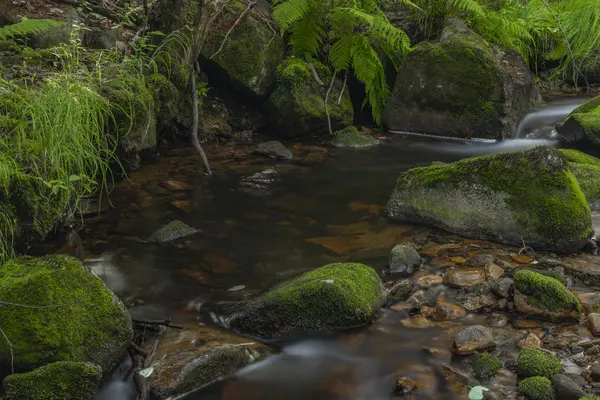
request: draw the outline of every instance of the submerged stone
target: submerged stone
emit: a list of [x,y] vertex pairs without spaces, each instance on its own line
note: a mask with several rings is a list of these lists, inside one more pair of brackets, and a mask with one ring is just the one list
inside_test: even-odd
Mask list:
[[[283,62],[277,69],[277,87],[264,105],[274,132],[283,137],[303,137],[328,133],[328,126],[325,105],[325,95],[328,88],[318,85],[312,75],[310,64],[297,58],[290,58]],[[336,79],[328,99],[328,108],[333,130],[341,129],[352,124],[354,113],[349,91],[345,90],[338,105],[338,99],[344,85],[340,79]],[[331,70],[316,61],[314,65],[315,70],[322,80],[329,82],[331,78]]]
[[12,345],[12,351],[4,340],[0,341],[0,369],[7,372],[14,361],[15,371],[28,371],[54,361],[72,361],[91,362],[98,365],[107,372],[120,361],[133,337],[130,315],[118,298],[108,290],[102,281],[78,260],[67,256],[54,255],[39,258],[23,257],[9,261],[0,268],[0,300],[14,305],[3,304],[0,316],[0,325]]
[[277,141],[269,141],[259,144],[255,150],[256,153],[262,155],[267,156],[273,158],[285,160],[290,160],[294,158],[290,150],[285,147],[284,145]]
[[514,295],[515,307],[517,311],[524,314],[547,318],[554,320],[567,319],[578,319],[582,309],[580,302],[575,295],[568,290],[566,286],[557,279],[528,270],[521,270],[514,274]]
[[370,322],[383,304],[385,294],[380,280],[376,272],[366,265],[355,263],[337,263],[323,266],[277,286],[248,304],[241,312],[232,316],[231,325],[235,330],[258,336],[270,338],[287,336],[295,333],[350,328]]
[[522,57],[514,52],[502,52],[494,48],[482,37],[468,28],[461,20],[450,19],[444,29],[439,40],[435,42],[424,41],[416,45],[399,70],[390,100],[384,112],[384,123],[391,130],[414,132],[464,138],[479,137],[497,139],[511,137],[522,117],[534,108],[538,93],[530,72]]
[[[177,397],[232,375],[240,369],[265,357],[270,352],[269,348],[255,341],[235,335],[217,327],[194,325],[186,326],[181,329],[170,329],[165,332],[156,349],[153,364],[153,371],[148,380],[152,392],[157,399],[165,399]],[[153,341],[149,341],[147,351],[152,351]]]
[[490,349],[496,346],[495,340],[491,330],[490,329],[480,325],[475,325],[462,329],[456,336],[454,340],[454,346],[453,351],[459,355],[467,355],[472,354],[478,351]]
[[355,148],[370,147],[378,144],[379,142],[377,139],[370,135],[359,132],[357,128],[353,126],[350,126],[338,131],[334,133],[334,138],[331,144],[335,147],[342,148]]
[[561,153],[557,150],[546,147],[538,147],[530,150],[504,153],[462,160],[451,164],[414,168],[401,174],[387,206],[387,214],[393,219],[428,224],[469,238],[495,241],[506,244],[522,246],[523,242],[536,249],[570,254],[583,248],[593,233],[591,211],[575,177]]
[[201,231],[191,227],[179,220],[174,220],[165,226],[159,229],[150,236],[147,241],[151,243],[164,243],[175,240],[181,238],[193,235]]
[[10,375],[4,379],[2,383],[8,397],[13,400],[71,400],[75,399],[82,400],[92,400],[98,389],[102,375],[102,369],[95,364],[80,362],[55,362],[39,368],[31,372]]

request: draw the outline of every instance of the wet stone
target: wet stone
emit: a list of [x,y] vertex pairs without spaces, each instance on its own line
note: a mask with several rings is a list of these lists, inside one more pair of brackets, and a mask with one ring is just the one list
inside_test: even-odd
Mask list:
[[590,375],[592,379],[596,382],[600,382],[600,364],[596,364],[592,366],[590,370]]
[[430,275],[426,275],[421,277],[417,279],[417,285],[423,288],[430,288],[430,287],[443,284],[443,277],[438,275],[434,275],[432,274]]
[[588,322],[587,326],[591,333],[596,336],[600,336],[600,313],[595,313],[588,315]]
[[496,346],[495,340],[491,330],[480,325],[475,325],[462,329],[455,337],[453,351],[459,355],[468,355],[483,350],[489,349]]
[[201,231],[191,227],[179,220],[174,220],[165,226],[159,229],[150,236],[147,241],[151,243],[164,243],[175,240],[181,238],[193,235]]
[[562,374],[556,374],[551,379],[557,398],[561,400],[578,400],[586,396],[585,392],[574,380],[567,376]]
[[519,342],[519,347],[522,348],[540,348],[542,344],[541,340],[538,336],[533,333],[529,333],[526,337]]
[[413,392],[417,389],[417,383],[413,380],[409,378],[405,377],[397,378],[395,387],[394,394],[399,395],[406,395]]
[[600,293],[594,292],[590,292],[592,293],[587,293],[579,294],[578,297],[587,314],[595,313],[596,312],[600,312]]
[[484,253],[478,253],[471,258],[468,263],[470,266],[477,267],[484,267],[485,265],[494,263],[496,259],[496,256],[492,254]]
[[277,141],[270,141],[259,144],[255,150],[255,153],[269,157],[277,159],[286,160],[290,160],[294,158],[290,150],[285,147],[284,145]]
[[492,263],[493,264],[488,264],[484,267],[486,276],[488,280],[495,280],[503,276],[504,274],[504,269],[503,269],[497,265]]
[[507,277],[503,278],[499,278],[492,282],[490,286],[493,292],[500,297],[507,299],[510,298],[514,283],[512,279]]
[[169,180],[164,182],[163,181],[162,185],[169,190],[174,191],[190,191],[194,189],[194,187],[188,183],[180,181],[173,180]]
[[497,313],[494,313],[486,318],[485,320],[485,324],[490,327],[499,328],[501,328],[507,326],[509,322],[508,318],[505,315]]
[[402,300],[406,300],[410,294],[413,289],[413,283],[411,279],[404,279],[399,281],[389,282],[384,285],[387,291],[387,300],[396,300],[394,301]]
[[487,310],[493,308],[497,303],[496,298],[492,292],[490,286],[487,284],[480,284],[475,286],[464,288],[459,291],[457,295],[457,299],[462,306],[468,311],[473,312]]
[[475,285],[481,283],[485,282],[485,272],[483,268],[452,268],[445,273],[444,278],[444,282],[448,285],[452,287],[462,288]]
[[389,273],[400,276],[410,276],[414,271],[414,269],[419,267],[421,262],[421,258],[418,252],[412,247],[405,245],[396,245],[391,251],[389,258]]
[[435,321],[445,321],[458,319],[463,317],[466,315],[466,311],[457,305],[445,302],[438,302],[438,303],[433,312],[432,319]]

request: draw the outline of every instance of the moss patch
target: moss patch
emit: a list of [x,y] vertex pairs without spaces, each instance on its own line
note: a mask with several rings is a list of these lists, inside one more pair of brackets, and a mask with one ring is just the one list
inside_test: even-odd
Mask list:
[[351,148],[370,147],[378,144],[378,140],[372,136],[366,134],[360,133],[356,127],[352,126],[343,129],[334,133],[334,138],[332,144],[333,146],[343,148]]
[[[0,270],[0,301],[31,306],[25,307],[4,305],[0,318],[0,325],[13,345],[14,364],[16,371],[26,371],[54,361],[90,361],[108,370],[119,361],[132,337],[131,319],[124,307],[104,285],[102,281],[77,260],[66,256],[53,255],[39,258],[21,257],[5,263]],[[0,365],[4,371],[10,370],[11,358],[10,349],[5,341],[0,341]]]
[[3,386],[10,400],[91,400],[96,393],[103,373],[99,367],[91,363],[71,362],[57,362],[45,366],[28,373],[10,375],[3,380]]
[[475,374],[479,379],[483,379],[485,380],[489,379],[496,374],[496,373],[501,367],[501,363],[499,358],[495,355],[487,353],[483,353],[475,356],[474,369]]
[[600,96],[585,103],[574,110],[558,128],[559,134],[564,132],[568,134],[570,130],[579,128],[581,130],[578,134],[583,133],[584,138],[593,144],[600,145]]
[[537,349],[527,348],[520,351],[517,362],[517,371],[519,376],[524,377],[544,376],[549,378],[558,373],[563,369],[560,361],[557,357]]
[[590,155],[574,149],[560,149],[560,151],[570,163],[589,165],[600,167],[600,159]]
[[527,378],[520,382],[518,386],[519,393],[523,395],[530,400],[554,400],[555,396],[553,388],[551,383],[549,379],[545,377],[536,376],[536,377]]
[[350,328],[370,321],[383,303],[383,298],[380,279],[373,269],[362,264],[352,263],[338,263],[327,265],[302,275],[292,280],[281,284],[250,303],[246,309],[231,322],[235,329],[260,336],[271,337],[288,335],[297,332],[312,332],[321,330]]
[[532,305],[539,308],[553,312],[558,312],[574,310],[582,311],[582,307],[576,296],[572,293],[557,279],[527,270],[522,270],[515,273],[514,278],[515,288],[527,296],[528,302]]
[[[451,230],[455,226],[470,228],[470,224],[476,225],[467,232],[457,232],[484,239],[499,240],[511,244],[521,244],[521,237],[529,244],[538,241],[543,242],[535,245],[550,250],[564,252],[579,250],[593,233],[591,213],[585,197],[577,181],[560,152],[549,147],[539,147],[527,151],[503,153],[467,159],[450,164],[414,168],[400,175],[395,192],[388,204],[388,210],[393,218],[395,214],[415,213],[421,219],[438,219],[444,222],[440,227]],[[509,208],[517,231],[512,227],[505,232],[483,231],[487,228],[481,222],[499,212],[489,205],[487,210],[477,210],[472,199],[479,196],[483,203],[493,204],[492,199],[501,207]],[[488,221],[498,225],[497,231],[507,224],[499,219]],[[422,199],[409,196],[420,192],[429,194]],[[464,207],[460,207],[458,203],[464,200]],[[448,194],[457,197],[448,200]],[[432,197],[439,193],[439,199]]]

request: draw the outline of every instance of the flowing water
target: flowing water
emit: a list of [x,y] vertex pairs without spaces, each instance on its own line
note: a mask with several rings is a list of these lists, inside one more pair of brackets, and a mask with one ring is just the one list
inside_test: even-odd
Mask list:
[[[427,143],[394,136],[391,141],[373,148],[358,150],[326,149],[316,146],[294,146],[296,161],[280,163],[251,156],[244,146],[224,146],[211,151],[215,175],[209,178],[200,174],[199,162],[192,150],[168,150],[160,158],[118,185],[111,198],[114,208],[88,220],[81,235],[86,263],[126,302],[136,319],[162,319],[167,315],[176,323],[212,323],[219,304],[242,300],[265,290],[284,279],[331,262],[352,260],[366,263],[381,271],[394,244],[419,238],[435,243],[464,243],[459,237],[421,227],[394,223],[382,217],[382,211],[400,171],[437,161],[448,162],[471,156],[527,148],[556,142],[524,139],[495,143]],[[320,336],[284,344],[281,353],[242,370],[234,377],[185,398],[189,400],[318,399],[389,399],[396,377],[402,375],[427,383],[419,391],[419,399],[457,399],[423,350],[423,346],[449,348],[452,338],[450,328],[483,320],[481,316],[468,316],[456,324],[416,328],[406,323],[408,316],[405,311],[385,308],[382,317],[369,327],[331,336]],[[147,244],[143,241],[155,230],[176,218],[203,232],[168,245]],[[97,399],[125,400],[135,398],[135,393],[126,376],[127,366],[122,366],[104,387]],[[166,181],[188,182],[191,190],[176,191],[164,189]],[[442,268],[433,260],[427,260],[424,272],[439,273]],[[260,184],[251,185],[249,177],[266,170]],[[529,121],[540,121],[541,116],[530,116]]]

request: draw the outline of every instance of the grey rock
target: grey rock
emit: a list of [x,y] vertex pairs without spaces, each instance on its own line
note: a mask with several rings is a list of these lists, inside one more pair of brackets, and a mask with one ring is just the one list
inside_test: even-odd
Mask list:
[[255,150],[256,153],[273,158],[284,160],[290,160],[294,158],[290,150],[285,147],[284,145],[277,141],[270,141],[259,144]]
[[469,259],[468,263],[470,266],[479,267],[484,267],[485,265],[494,263],[496,259],[496,256],[492,254],[484,253],[479,253],[475,255],[470,259]]
[[453,351],[459,355],[468,355],[483,350],[489,349],[495,347],[496,345],[492,331],[490,329],[480,325],[475,325],[462,329],[455,337]]
[[581,398],[586,396],[585,392],[574,380],[567,376],[562,374],[557,374],[552,377],[551,380],[558,400],[578,400]]
[[389,257],[389,267],[390,273],[401,276],[410,276],[414,271],[414,269],[419,267],[421,262],[421,257],[415,249],[406,245],[396,245],[392,250]]
[[493,308],[496,305],[497,301],[490,288],[490,285],[485,283],[461,289],[457,295],[457,300],[467,311],[476,312]]
[[600,382],[600,364],[596,364],[592,366],[590,370],[592,379],[596,382]]
[[510,299],[514,285],[514,281],[510,278],[504,277],[505,278],[500,278],[493,281],[490,286],[492,291],[498,296],[505,299]]
[[147,242],[154,243],[164,243],[175,240],[181,238],[193,235],[201,231],[191,227],[179,220],[174,220],[165,226],[159,229],[155,232],[148,238]]
[[412,294],[406,301],[406,302],[409,306],[411,310],[416,310],[420,309],[423,304],[425,300],[425,292],[422,290],[418,290],[418,291]]
[[394,301],[406,300],[412,291],[413,289],[413,283],[412,279],[407,278],[399,281],[389,282],[384,285],[386,289],[387,293],[387,300],[396,300]]

